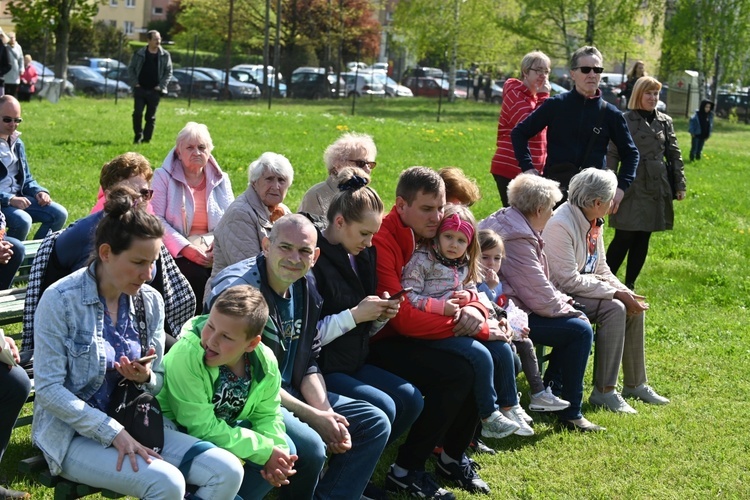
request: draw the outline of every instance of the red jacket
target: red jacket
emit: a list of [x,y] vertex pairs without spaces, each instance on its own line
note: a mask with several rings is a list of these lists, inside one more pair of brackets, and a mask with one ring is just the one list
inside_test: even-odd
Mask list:
[[[377,293],[380,297],[386,291],[393,295],[401,290],[401,275],[404,267],[411,257],[416,247],[417,242],[411,228],[404,225],[395,207],[385,216],[381,228],[373,237],[373,243],[377,252],[377,274],[378,278]],[[413,307],[408,300],[404,300],[396,317],[390,320],[374,339],[384,338],[398,334],[428,340],[434,340],[452,337],[455,324],[452,317],[425,312]],[[488,339],[489,328],[486,321],[476,338],[482,340]],[[487,309],[480,303],[470,304],[480,310],[487,319],[489,315]]]
[[[491,163],[491,173],[510,179],[515,178],[521,171],[515,155],[511,139],[511,132],[515,126],[529,115],[549,97],[548,93],[537,93],[535,97],[528,88],[519,79],[509,78],[503,86],[503,102],[498,126],[497,143],[497,149]],[[546,128],[529,140],[529,148],[531,152],[534,167],[541,173],[546,160],[547,150]]]

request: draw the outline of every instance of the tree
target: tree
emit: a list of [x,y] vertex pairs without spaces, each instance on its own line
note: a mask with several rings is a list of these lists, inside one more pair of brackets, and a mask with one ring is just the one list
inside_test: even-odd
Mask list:
[[62,78],[67,78],[68,49],[70,32],[73,21],[84,23],[91,23],[91,19],[98,11],[99,6],[105,0],[9,0],[7,7],[19,32],[25,36],[35,36],[39,39],[44,39],[46,34],[50,31],[54,34],[54,47],[55,51],[54,66],[54,73]]

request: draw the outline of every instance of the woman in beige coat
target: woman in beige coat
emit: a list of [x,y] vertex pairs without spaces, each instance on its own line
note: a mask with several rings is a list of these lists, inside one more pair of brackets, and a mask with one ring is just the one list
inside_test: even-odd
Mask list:
[[[607,260],[613,273],[617,272],[627,255],[628,260],[624,284],[631,290],[635,290],[635,282],[645,262],[652,232],[672,229],[674,220],[673,199],[680,201],[686,196],[686,182],[683,169],[683,162],[671,118],[656,110],[661,84],[652,77],[644,76],[638,79],[628,104],[630,110],[624,114],[629,129],[640,155],[635,180],[627,190],[617,212],[609,216],[609,225],[615,229],[615,235],[607,250]],[[616,147],[610,142],[607,158],[607,167],[617,172],[619,165],[619,158]]]

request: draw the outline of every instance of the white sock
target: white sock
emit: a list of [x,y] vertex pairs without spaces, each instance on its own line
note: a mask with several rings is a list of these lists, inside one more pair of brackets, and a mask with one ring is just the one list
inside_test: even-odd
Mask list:
[[441,454],[441,461],[446,464],[455,463],[459,463],[457,462],[459,461],[454,459],[449,456],[443,451]]
[[408,474],[408,470],[401,467],[394,463],[394,464],[391,465],[391,469],[393,473],[396,477],[404,477]]
[[546,393],[546,391],[544,390],[541,391],[535,394],[532,395],[535,397],[540,397]]

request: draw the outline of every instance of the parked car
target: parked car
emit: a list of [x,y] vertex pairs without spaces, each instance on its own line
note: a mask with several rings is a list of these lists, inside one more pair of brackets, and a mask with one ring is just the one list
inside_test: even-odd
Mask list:
[[[254,83],[262,89],[263,75],[263,65],[259,64],[240,64],[233,67],[231,71],[246,71],[250,73],[256,81]],[[265,71],[268,76],[269,84],[274,87],[276,78],[279,80],[279,92],[283,98],[287,96],[287,86],[281,73],[275,71],[273,66],[267,65]]]
[[406,86],[405,80],[409,77],[432,77],[437,79],[442,78],[448,79],[448,75],[444,73],[441,69],[437,68],[429,67],[417,67],[415,68],[408,68],[405,72],[403,76],[402,83]]
[[182,69],[173,70],[173,75],[179,82],[181,89],[181,95],[185,97],[189,95],[194,98],[215,99],[219,97],[219,87],[217,82],[207,75],[201,72],[197,72],[191,73],[191,71]]
[[[247,70],[241,69],[233,69],[229,71],[231,76],[241,82],[255,84],[263,93],[263,86],[262,73],[259,80],[257,80],[255,74]],[[287,96],[287,85],[283,82],[279,82],[279,87],[277,95],[275,96],[283,98]],[[274,88],[274,80],[273,75],[269,75],[268,79],[270,88]]]
[[[414,96],[437,97],[442,93],[442,97],[449,97],[449,83],[447,79],[428,77],[407,77],[403,84],[413,92]],[[458,99],[466,98],[466,91],[459,88],[454,88],[454,97]]]
[[[493,81],[491,85],[491,95],[490,102],[501,105],[503,97],[503,88],[497,82]],[[473,92],[473,80],[468,78],[456,79],[456,88],[460,89],[466,93]],[[483,84],[479,92],[479,100],[486,101],[484,86]]]
[[[337,81],[336,75],[327,73],[325,68],[307,67],[301,67],[294,70],[291,76],[288,88],[290,97],[295,98],[299,98],[318,99],[336,97]],[[346,84],[342,77],[339,81],[339,97],[344,97],[346,94]]]
[[748,112],[749,98],[747,94],[741,94],[736,93],[732,94],[717,94],[715,115],[722,118],[726,118],[734,112],[737,115],[738,119],[746,119]]
[[118,69],[120,68],[127,69],[127,65],[114,59],[108,58],[90,58],[87,57],[74,60],[72,64],[77,65],[85,66],[100,72],[104,73],[112,69]]
[[386,96],[391,97],[413,97],[413,93],[409,88],[399,84],[397,82],[387,75],[385,71],[377,70],[373,71],[373,75],[376,80],[384,85]]
[[369,96],[386,97],[385,86],[370,72],[361,71],[363,72],[354,72],[340,73],[346,84],[346,95],[350,96],[356,93],[358,97]]
[[[260,97],[261,93],[257,85],[250,83],[244,83],[234,78],[230,74],[228,82],[229,99],[256,99]],[[220,91],[220,96],[223,97],[222,92],[224,88],[226,72],[220,69],[203,67],[196,67],[194,72],[202,72],[218,83],[218,87]],[[189,71],[192,68],[184,68]]]
[[377,62],[372,65],[371,69],[376,70],[388,71],[388,63],[386,62]]
[[[104,73],[105,78],[121,81],[125,83],[129,83],[129,76],[128,78],[127,68],[124,68],[120,68],[112,69]],[[179,82],[173,75],[167,86],[167,97],[171,97],[175,98],[179,97],[181,89]]]
[[359,70],[365,70],[369,68],[369,67],[366,63],[362,62],[350,62],[346,64],[346,66],[351,72],[355,71],[358,67]]
[[[38,76],[37,82],[35,86],[35,94],[38,94],[43,88],[46,83],[53,82],[62,82],[62,79],[56,77],[52,69],[34,60],[31,63],[37,72]],[[64,83],[63,93],[69,96],[73,96],[75,92],[75,87],[69,80],[65,80]]]
[[105,79],[102,73],[85,66],[73,65],[68,67],[68,77],[74,86],[76,91],[81,92],[85,95],[90,96],[114,96],[116,91],[118,96],[125,97],[131,93],[131,89],[129,85],[121,81]]

